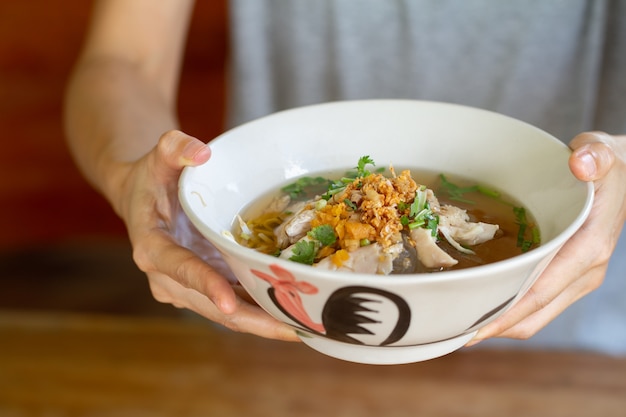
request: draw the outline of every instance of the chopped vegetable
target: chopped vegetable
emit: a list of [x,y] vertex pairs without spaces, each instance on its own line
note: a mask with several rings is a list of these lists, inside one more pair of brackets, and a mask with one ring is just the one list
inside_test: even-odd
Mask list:
[[[337,238],[332,226],[325,224],[312,228],[307,234],[308,239],[303,239],[295,243],[292,256],[288,259],[295,262],[312,265],[323,249],[328,248],[336,242]],[[334,252],[334,248],[322,255],[327,256]]]
[[442,187],[447,193],[450,199],[453,200],[472,204],[474,202],[463,197],[463,195],[469,192],[477,191],[477,186],[461,187],[449,181],[444,174],[440,174],[441,183]]
[[317,250],[316,245],[314,241],[300,240],[294,246],[293,251],[293,255],[289,259],[292,261],[304,264],[312,265],[314,261]]
[[281,191],[287,193],[294,201],[306,195],[307,193],[306,189],[313,187],[326,186],[329,184],[329,180],[325,178],[321,177],[310,177],[306,176],[298,179],[293,183],[281,188]]
[[327,224],[326,224],[315,227],[307,234],[313,238],[320,242],[324,246],[328,246],[334,244],[336,241],[337,237],[333,229],[333,227]]
[[402,225],[407,226],[411,230],[421,227],[431,230],[432,237],[437,235],[438,217],[432,211],[427,201],[427,195],[425,186],[422,186],[417,189],[413,203],[410,204],[410,211],[408,216],[403,216],[400,220]]
[[350,200],[346,198],[345,200],[344,198],[344,203],[345,203],[347,207],[353,211],[357,211],[358,208],[356,204]]
[[373,166],[375,166],[375,164],[373,160],[368,155],[364,156],[362,156],[358,161],[356,169],[357,169],[357,177],[365,177],[371,174],[372,173],[364,168],[369,164]]
[[505,201],[501,200],[501,192],[479,184],[465,187],[461,187],[449,181],[444,174],[440,174],[442,188],[448,193],[450,199],[471,204],[475,202],[465,198],[462,195],[473,192],[477,192],[505,203]]
[[[375,166],[375,162],[368,156],[362,156],[358,161],[355,172],[350,172],[338,180],[330,182],[327,192],[322,195],[322,199],[328,200],[337,193],[344,191],[347,185],[353,183],[355,179],[367,177],[372,173],[366,169],[367,165]],[[378,171],[385,171],[383,169]]]
[[323,199],[328,200],[334,195],[343,191],[347,185],[353,182],[355,178],[346,177],[342,177],[341,179],[331,182],[329,186],[327,191],[322,196]]
[[[540,241],[539,229],[528,223],[526,214],[526,210],[522,207],[514,207],[513,210],[515,215],[516,221],[519,227],[517,237],[517,246],[521,248],[522,252],[526,252],[534,245],[538,244]],[[530,237],[528,240],[526,237],[529,230]]]

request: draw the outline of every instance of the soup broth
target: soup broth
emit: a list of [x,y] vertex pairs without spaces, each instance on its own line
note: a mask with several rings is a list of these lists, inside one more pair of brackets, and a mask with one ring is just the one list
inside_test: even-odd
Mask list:
[[[404,260],[404,264],[411,263],[409,268],[399,267],[398,259],[393,260],[393,269],[383,273],[418,273],[460,269],[483,265],[503,260],[533,249],[540,244],[539,231],[531,214],[521,203],[505,193],[492,187],[480,185],[469,179],[410,168],[410,176],[420,187],[432,190],[435,198],[423,207],[430,210],[437,200],[441,207],[452,206],[467,212],[469,225],[479,224],[498,225],[492,238],[473,245],[462,244],[441,235],[442,221],[436,210],[432,210],[431,222],[440,224],[430,228],[438,247],[457,262],[452,265],[425,265],[413,255]],[[242,211],[233,225],[233,235],[240,244],[274,256],[281,256],[286,249],[275,232],[287,220],[294,217],[293,208],[307,204],[313,212],[326,205],[319,197],[324,194],[341,178],[354,178],[354,172],[350,175],[342,172],[322,173],[293,180],[271,193],[265,195],[253,202]],[[408,227],[404,227],[404,248],[408,248],[408,253],[413,253],[412,247],[416,246]],[[331,256],[339,257],[340,249],[335,242],[335,248],[320,248]],[[402,170],[393,169],[378,173],[392,179]],[[371,239],[360,239],[357,249],[372,244]],[[344,199],[345,203],[355,211],[352,217],[365,206],[359,207]],[[411,201],[404,201],[397,204],[402,208]],[[408,206],[403,217],[407,217],[411,211]],[[335,231],[343,231],[337,225],[333,224]],[[348,254],[355,250],[354,246],[347,249]],[[415,220],[408,216],[408,222]]]

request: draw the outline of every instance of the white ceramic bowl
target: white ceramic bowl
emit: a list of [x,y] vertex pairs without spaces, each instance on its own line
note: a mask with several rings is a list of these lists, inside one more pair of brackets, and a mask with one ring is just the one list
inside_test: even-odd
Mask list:
[[[232,129],[211,142],[212,157],[205,165],[184,169],[180,180],[179,197],[184,210],[198,230],[218,248],[243,286],[269,314],[297,328],[304,343],[325,354],[349,361],[374,364],[397,364],[431,359],[458,349],[471,339],[478,329],[505,312],[525,293],[561,246],[582,224],[589,212],[593,198],[593,186],[577,181],[570,172],[567,162],[570,152],[565,145],[547,133],[528,124],[496,113],[452,104],[404,100],[366,100],[328,103],[280,112]],[[362,155],[370,155],[381,168],[390,165],[412,167],[468,177],[506,191],[525,205],[535,217],[542,234],[542,246],[508,260],[469,269],[436,273],[386,276],[326,271],[263,254],[237,244],[229,234],[236,214],[252,201],[289,180],[307,174],[351,168]],[[356,325],[372,334],[355,334],[350,315],[373,318],[373,323]],[[367,313],[348,311],[338,304],[350,301],[373,310]]]

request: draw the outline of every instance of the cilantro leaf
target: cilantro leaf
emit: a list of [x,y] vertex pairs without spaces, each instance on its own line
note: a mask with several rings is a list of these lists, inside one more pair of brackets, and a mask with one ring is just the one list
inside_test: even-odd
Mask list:
[[369,155],[366,155],[361,157],[358,161],[356,169],[357,169],[357,176],[360,177],[365,177],[371,174],[372,173],[364,168],[369,164],[375,167],[375,163],[373,159],[371,159]]
[[461,187],[451,182],[446,178],[444,174],[440,174],[441,184],[442,188],[447,192],[451,200],[473,204],[474,202],[463,197],[463,194],[470,192],[477,191],[478,187],[476,186],[465,187]]
[[294,246],[293,251],[293,255],[288,259],[299,263],[311,265],[313,264],[316,252],[316,245],[314,241],[299,240]]
[[328,246],[334,244],[336,241],[337,237],[332,226],[328,224],[325,224],[315,227],[310,231],[308,233],[309,236],[315,239],[320,242],[324,246]]
[[288,194],[291,198],[295,200],[306,197],[306,194],[317,187],[321,186],[325,186],[330,183],[330,180],[319,176],[315,177],[303,176],[305,177],[298,178],[295,182],[285,186],[280,190]]
[[474,201],[464,198],[463,195],[467,193],[477,192],[484,195],[499,201],[505,202],[501,200],[501,193],[498,191],[480,184],[473,185],[471,186],[461,187],[449,181],[444,174],[440,174],[441,184],[442,188],[446,191],[452,200],[473,204]]
[[346,186],[354,181],[354,178],[350,177],[342,177],[341,179],[330,182],[326,193],[324,193],[321,197],[328,201],[332,196],[345,190]]
[[[344,190],[348,184],[352,183],[355,179],[368,176],[372,173],[365,168],[368,165],[376,166],[373,160],[368,156],[362,156],[358,161],[356,168],[355,166],[356,171],[347,172],[345,176],[338,180],[330,181],[327,191],[322,196],[323,199],[328,200],[334,195]],[[384,171],[384,167],[383,169],[376,170],[381,172]]]

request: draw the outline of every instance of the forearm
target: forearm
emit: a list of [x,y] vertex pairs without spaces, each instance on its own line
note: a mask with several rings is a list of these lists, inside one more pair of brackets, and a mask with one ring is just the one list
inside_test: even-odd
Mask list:
[[152,148],[162,133],[177,126],[174,109],[174,99],[165,97],[158,91],[131,64],[118,60],[85,60],[78,65],[69,84],[66,97],[65,110],[66,135],[70,149],[79,167],[87,179],[115,206],[114,191],[118,189],[126,171],[127,163],[134,161],[142,156]]
[[119,204],[115,199],[132,163],[152,149],[163,132],[177,127],[175,110],[178,81],[187,26],[193,5],[192,0],[99,0],[95,4],[92,24],[81,55],[70,80],[65,98],[65,121],[67,141],[75,160],[87,179],[107,198],[119,214]]

